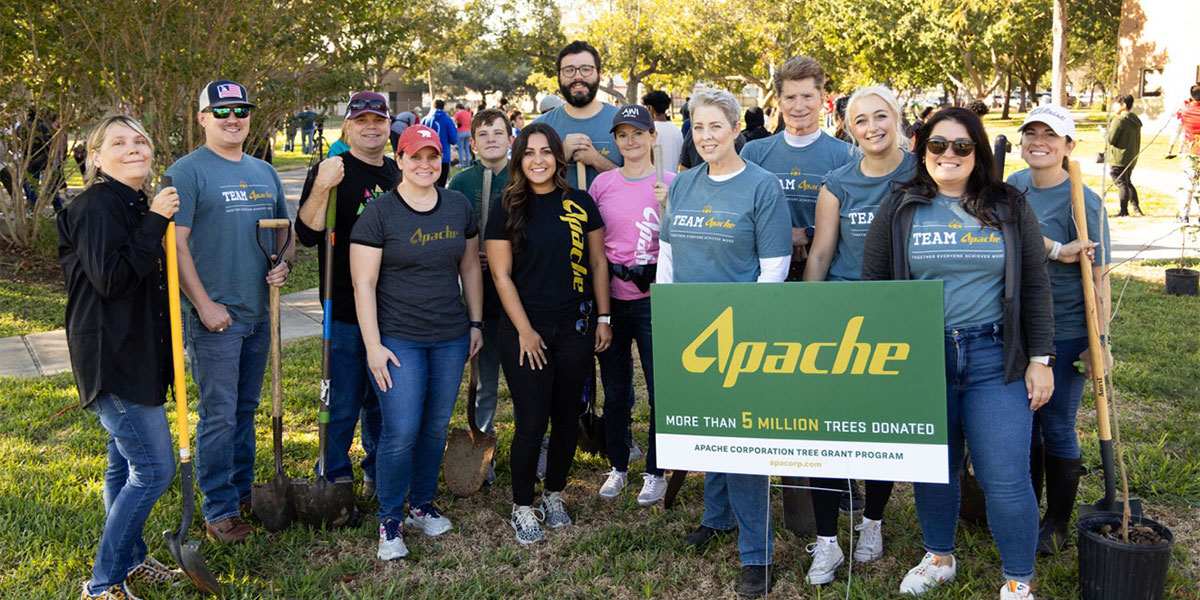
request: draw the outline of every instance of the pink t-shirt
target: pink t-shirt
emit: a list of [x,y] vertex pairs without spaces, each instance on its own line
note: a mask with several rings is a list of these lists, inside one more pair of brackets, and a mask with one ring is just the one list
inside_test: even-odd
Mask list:
[[[596,177],[588,191],[598,206],[605,225],[605,246],[608,262],[627,266],[657,264],[659,249],[660,215],[653,188],[656,179],[654,175],[635,180],[628,179],[621,174],[619,168],[601,173]],[[612,277],[610,293],[612,298],[627,301],[649,297],[649,292],[642,293],[635,284]],[[669,185],[675,174],[666,171],[664,180]]]
[[470,127],[472,116],[470,112],[465,109],[457,111],[454,115],[453,118],[459,134],[470,132]]

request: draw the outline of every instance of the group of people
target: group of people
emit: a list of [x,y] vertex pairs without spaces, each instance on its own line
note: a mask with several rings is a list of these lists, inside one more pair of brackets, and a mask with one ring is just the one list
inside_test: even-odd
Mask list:
[[[1087,192],[1090,240],[1075,240],[1066,163],[1075,144],[1074,123],[1065,108],[1047,105],[1030,112],[1021,128],[1021,152],[1029,167],[1002,182],[980,118],[966,108],[944,108],[928,117],[910,149],[899,103],[886,87],[859,88],[845,103],[845,143],[819,129],[826,75],[817,60],[799,55],[783,62],[772,80],[785,130],[740,145],[743,111],[731,93],[706,88],[693,94],[678,156],[694,153],[698,162],[656,174],[653,147],[676,143],[666,95],[647,94],[643,105],[611,106],[596,98],[603,67],[595,47],[578,40],[560,50],[555,64],[563,103],[518,129],[502,110],[483,109],[470,118],[468,140],[475,159],[443,187],[448,152],[439,131],[410,121],[386,152],[393,121],[385,96],[367,90],[350,96],[342,132],[349,149],[309,171],[294,224],[298,242],[312,247],[324,238],[330,191],[337,197],[332,256],[318,249],[321,272],[331,259],[331,382],[327,478],[352,481],[351,444],[361,416],[364,494],[378,497],[378,558],[388,561],[408,555],[404,531],[440,536],[454,527],[435,502],[447,431],[467,360],[478,358],[476,425],[493,433],[500,370],[505,374],[513,409],[510,524],[519,545],[533,544],[573,522],[565,493],[576,448],[580,400],[597,356],[601,367],[609,470],[599,488],[601,498],[619,498],[629,481],[635,341],[652,411],[640,506],[661,501],[667,483],[656,459],[650,284],[918,279],[943,281],[949,448],[949,484],[916,484],[914,493],[926,554],[899,583],[900,591],[918,595],[952,581],[964,442],[968,444],[1004,569],[1000,599],[1030,599],[1036,553],[1061,550],[1079,478],[1080,458],[1074,423],[1085,379],[1071,365],[1087,348],[1078,260],[1093,256],[1102,314],[1108,311],[1104,212],[1098,195]],[[126,585],[179,577],[147,554],[140,532],[150,509],[172,480],[174,466],[163,405],[170,369],[162,238],[169,219],[175,219],[187,349],[200,396],[196,457],[207,535],[218,542],[237,543],[253,533],[248,518],[255,444],[254,425],[268,346],[267,289],[288,281],[290,250],[274,268],[254,248],[257,219],[289,217],[278,175],[267,164],[241,153],[254,106],[243,86],[223,79],[204,86],[197,107],[206,143],[165,170],[173,185],[152,193],[152,142],[135,119],[116,115],[100,122],[88,140],[88,187],[59,217],[60,255],[68,288],[67,333],[81,401],[111,434],[105,488],[106,525],[83,598],[130,598]],[[736,589],[744,597],[762,596],[775,580],[767,475],[706,473],[703,518],[684,540],[699,551],[736,531],[742,571]],[[829,584],[846,558],[838,539],[839,480],[814,480],[813,506],[818,528],[806,581]],[[894,483],[870,480],[853,560],[869,562],[885,554],[882,516]],[[721,213],[720,232],[696,216]],[[1043,485],[1047,511],[1038,516]]]

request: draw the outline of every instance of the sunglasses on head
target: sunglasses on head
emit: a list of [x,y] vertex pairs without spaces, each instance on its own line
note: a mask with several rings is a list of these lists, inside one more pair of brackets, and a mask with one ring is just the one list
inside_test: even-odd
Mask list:
[[379,99],[354,99],[348,103],[348,109],[352,111],[364,109],[368,107],[373,110],[380,110],[385,111],[389,108],[385,100]]
[[236,107],[216,107],[211,109],[211,112],[216,119],[225,119],[232,115],[238,118],[247,118],[250,113],[250,107],[242,106]]
[[932,155],[941,155],[945,153],[948,148],[952,150],[954,154],[960,157],[965,157],[970,155],[974,152],[975,143],[967,139],[958,139],[949,141],[941,137],[931,137],[926,144],[926,148]]

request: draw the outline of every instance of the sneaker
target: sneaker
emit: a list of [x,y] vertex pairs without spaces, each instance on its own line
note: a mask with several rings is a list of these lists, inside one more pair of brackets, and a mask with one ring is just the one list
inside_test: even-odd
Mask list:
[[860,533],[853,554],[853,559],[863,563],[871,562],[881,557],[883,553],[883,543],[881,529],[881,521],[864,518],[860,524],[855,526],[855,531]]
[[241,543],[246,539],[253,530],[239,515],[235,515],[214,523],[206,523],[206,533],[209,539],[216,542],[227,543]]
[[953,556],[941,557],[927,551],[920,563],[915,567],[908,571],[901,584],[900,589],[901,593],[916,595],[922,594],[945,582],[954,581],[957,563]]
[[845,556],[836,539],[828,540],[819,538],[816,542],[807,545],[806,551],[812,555],[813,559],[806,577],[808,583],[814,585],[824,585],[833,581],[837,570],[844,562]]
[[766,565],[742,566],[740,579],[735,589],[739,595],[745,598],[760,598],[775,584],[775,565]]
[[1000,600],[1035,600],[1030,587],[1027,583],[1010,580],[1005,583],[1000,590]]
[[852,481],[849,490],[842,493],[840,507],[840,512],[848,514],[860,514],[864,510],[865,504],[865,498],[858,484],[858,481]]
[[511,526],[515,532],[518,543],[522,545],[527,545],[543,540],[544,534],[540,522],[544,520],[544,512],[540,509],[536,509],[529,506],[514,506],[510,522]]
[[377,490],[376,483],[374,480],[364,479],[361,492],[362,499],[368,501],[376,497]]
[[631,462],[643,459],[644,455],[643,451],[641,450],[636,441],[631,441],[629,447],[629,461]]
[[618,471],[614,466],[610,471],[605,482],[601,487],[599,491],[599,497],[607,499],[612,499],[617,498],[622,490],[626,487],[628,475],[627,472]]
[[432,537],[443,534],[451,530],[452,524],[449,519],[441,515],[439,510],[431,503],[426,503],[415,509],[411,509],[409,515],[404,521],[404,525],[417,528],[426,535]]
[[571,519],[566,510],[564,501],[560,492],[551,492],[543,495],[542,502],[542,509],[544,512],[546,525],[552,529],[556,529],[572,525]]
[[182,569],[170,569],[152,557],[147,555],[141,563],[128,570],[125,582],[129,584],[143,584],[154,585],[158,584],[175,585],[181,583],[184,575]]
[[141,600],[129,591],[123,583],[116,584],[98,594],[90,594],[88,588],[88,581],[83,581],[82,588],[81,600]]
[[644,484],[636,500],[640,506],[650,506],[659,502],[664,498],[667,487],[667,481],[665,477],[661,475],[654,475],[643,472]]
[[395,519],[386,519],[379,525],[379,544],[377,552],[377,557],[382,560],[391,560],[408,557],[409,552],[405,544],[401,527],[401,522]]
[[543,437],[542,443],[537,463],[536,471],[536,475],[539,480],[544,480],[546,475],[548,455],[548,438]]
[[701,525],[684,537],[684,541],[698,551],[702,551],[713,539],[721,535],[728,534],[730,531],[724,531],[711,528],[704,525]]

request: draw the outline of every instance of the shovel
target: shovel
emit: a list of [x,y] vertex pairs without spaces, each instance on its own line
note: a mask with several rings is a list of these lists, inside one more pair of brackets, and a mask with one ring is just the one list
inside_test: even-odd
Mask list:
[[[1081,253],[1080,260],[1090,352],[1091,376],[1097,412],[1099,442],[1105,487],[1104,497],[1091,505],[1078,505],[1079,517],[1094,511],[1123,513],[1124,503],[1116,498],[1114,455],[1109,416],[1105,358],[1100,341],[1097,308],[1091,262],[1085,253]],[[1077,230],[1077,240],[1088,240],[1088,228],[1080,167],[1078,161],[1070,161],[1069,172],[1074,218]],[[1130,514],[1136,517],[1142,516],[1142,507],[1140,499],[1128,499]],[[1064,357],[1065,361],[1074,357]]]
[[333,235],[336,213],[336,187],[330,190],[326,214],[324,250],[325,254],[322,353],[322,368],[318,422],[318,460],[317,477],[312,483],[302,480],[293,482],[293,494],[297,516],[303,522],[313,527],[341,527],[351,525],[355,520],[354,494],[351,482],[331,483],[325,476],[327,452],[329,410],[331,325],[332,319]]
[[[269,483],[253,483],[251,494],[252,511],[268,531],[275,532],[285,530],[295,520],[295,507],[289,479],[283,474],[281,362],[280,323],[279,305],[280,299],[279,287],[269,286],[270,301],[271,355],[271,367],[272,429],[275,475]],[[274,229],[288,229],[288,236],[282,249],[275,252],[268,251],[262,244],[261,235],[256,235],[260,246],[269,263],[269,268],[277,267],[291,241],[290,222],[286,219],[264,219],[257,221],[258,232],[266,228],[274,234]],[[273,254],[278,258],[272,259]]]
[[483,484],[494,453],[496,439],[494,435],[488,435],[478,428],[476,417],[476,407],[477,395],[476,388],[479,366],[477,357],[470,360],[467,407],[467,418],[470,430],[455,428],[449,434],[443,462],[443,475],[447,489],[456,496],[463,497],[469,496],[479,490]]
[[582,162],[576,162],[577,166],[577,178],[578,190],[587,192],[587,180],[586,165]]
[[[189,430],[185,374],[183,362],[183,348],[175,224],[172,220],[168,226],[164,243],[166,248],[169,308],[173,357],[174,381],[173,385],[176,403],[177,432],[179,439],[179,467],[182,502],[182,519],[178,529],[164,531],[163,535],[171,555],[198,590],[207,595],[220,595],[222,588],[197,548],[198,542],[185,542],[189,527],[193,519],[194,507],[194,493],[193,470],[190,457]],[[170,186],[169,178],[163,177],[162,187]]]

